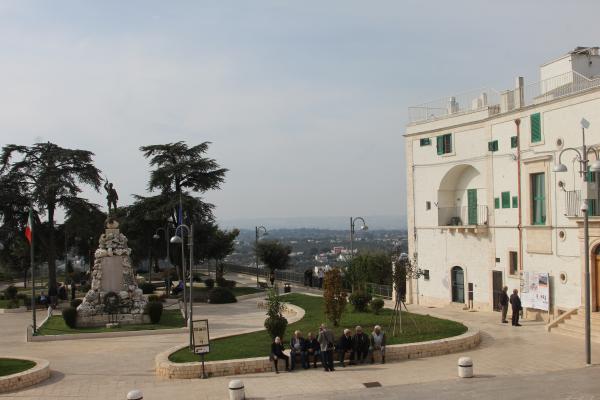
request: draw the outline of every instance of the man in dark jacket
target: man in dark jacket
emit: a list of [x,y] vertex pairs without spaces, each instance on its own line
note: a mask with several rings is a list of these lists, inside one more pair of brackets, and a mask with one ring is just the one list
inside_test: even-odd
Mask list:
[[503,323],[507,323],[508,321],[506,320],[509,302],[509,296],[507,295],[508,287],[504,286],[500,295],[499,302],[501,309],[502,314],[501,321]]
[[342,367],[345,367],[344,358],[345,360],[345,355],[348,351],[351,354],[349,359],[351,364],[353,364],[354,353],[353,340],[351,332],[349,329],[344,329],[343,333],[339,340],[338,345],[339,362]]
[[274,364],[275,370],[277,374],[279,374],[278,367],[278,360],[282,358],[285,362],[286,371],[290,371],[289,366],[289,357],[283,353],[284,347],[280,338],[277,336],[271,346],[271,353],[270,357]]
[[310,363],[310,356],[313,355],[313,362],[314,368],[317,368],[317,361],[319,361],[321,356],[320,345],[316,338],[313,336],[312,332],[309,332],[307,340],[305,341],[307,358],[307,363]]
[[361,326],[357,326],[355,329],[355,335],[353,336],[354,358],[356,361],[356,363],[364,364],[368,354],[370,345],[370,339],[368,335],[364,333]]
[[518,290],[514,288],[513,293],[510,297],[510,303],[512,307],[512,325],[515,326],[521,326],[519,323],[519,314],[522,309],[521,302],[521,301],[518,295]]

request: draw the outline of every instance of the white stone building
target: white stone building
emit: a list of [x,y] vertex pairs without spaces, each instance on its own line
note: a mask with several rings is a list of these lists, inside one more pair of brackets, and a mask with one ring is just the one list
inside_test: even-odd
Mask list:
[[[550,308],[554,315],[583,305],[583,237],[581,204],[584,197],[581,189],[589,189],[592,309],[600,310],[600,223],[597,184],[600,177],[593,173],[587,185],[582,182],[573,150],[565,152],[561,160],[570,169],[565,173],[554,173],[552,168],[563,148],[582,148],[581,119],[585,118],[591,125],[586,131],[586,144],[600,149],[600,56],[597,48],[578,48],[556,60],[541,66],[540,81],[528,85],[518,77],[515,89],[503,91],[482,90],[410,108],[405,137],[407,172],[409,255],[429,274],[408,284],[407,302],[433,305],[468,302],[471,285],[473,308],[489,310],[497,306],[497,299],[502,286],[519,289],[521,271],[547,272],[550,276]],[[597,158],[590,151],[590,160]]]

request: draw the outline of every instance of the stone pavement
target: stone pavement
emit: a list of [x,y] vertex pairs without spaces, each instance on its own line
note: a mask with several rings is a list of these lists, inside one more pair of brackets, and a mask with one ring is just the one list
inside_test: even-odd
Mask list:
[[[355,366],[326,373],[319,369],[279,374],[269,373],[240,376],[245,384],[248,398],[298,397],[343,398],[370,398],[381,391],[375,398],[398,398],[398,392],[394,389],[400,385],[408,385],[412,388],[458,388],[456,393],[460,393],[460,385],[468,385],[457,380],[457,359],[462,355],[473,357],[477,378],[471,381],[480,386],[482,391],[497,386],[509,391],[508,379],[513,375],[537,379],[544,373],[563,373],[567,384],[570,378],[579,374],[568,372],[584,366],[584,343],[578,339],[546,333],[541,322],[524,322],[520,329],[499,323],[499,314],[490,312],[467,312],[450,307],[436,308],[409,306],[412,311],[463,321],[482,330],[482,345],[467,354],[457,354],[377,365]],[[170,380],[154,377],[153,356],[169,347],[186,341],[186,335],[170,335],[56,342],[24,343],[24,327],[29,321],[29,314],[11,315],[0,315],[0,324],[3,328],[0,344],[2,355],[30,355],[50,360],[53,371],[51,379],[45,383],[16,393],[0,395],[0,399],[122,399],[131,388],[143,389],[146,399],[227,399],[227,384],[232,377],[186,380]],[[256,309],[256,299],[229,305],[204,305],[195,307],[195,316],[210,314],[211,328],[231,332],[237,329],[241,331],[256,329],[262,325],[263,314]],[[382,389],[365,389],[364,382],[380,382]],[[600,360],[600,349],[594,348],[593,360]]]

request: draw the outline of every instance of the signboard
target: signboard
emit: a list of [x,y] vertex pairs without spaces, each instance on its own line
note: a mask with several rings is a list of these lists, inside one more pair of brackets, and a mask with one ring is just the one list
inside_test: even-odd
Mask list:
[[194,352],[197,354],[205,354],[210,352],[210,344],[209,331],[208,320],[204,319],[205,320],[198,320],[192,321],[193,336],[193,340]]
[[524,308],[530,308],[547,311],[549,310],[549,304],[550,300],[549,295],[549,273],[540,273],[527,271],[521,273],[520,290],[521,303]]

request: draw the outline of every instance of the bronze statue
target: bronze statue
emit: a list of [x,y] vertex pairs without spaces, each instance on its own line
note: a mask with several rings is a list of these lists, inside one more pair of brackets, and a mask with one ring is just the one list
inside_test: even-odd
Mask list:
[[116,211],[117,207],[118,194],[117,193],[116,189],[114,189],[113,184],[108,182],[107,178],[105,181],[104,187],[107,193],[107,196],[106,196],[109,214],[113,211]]

